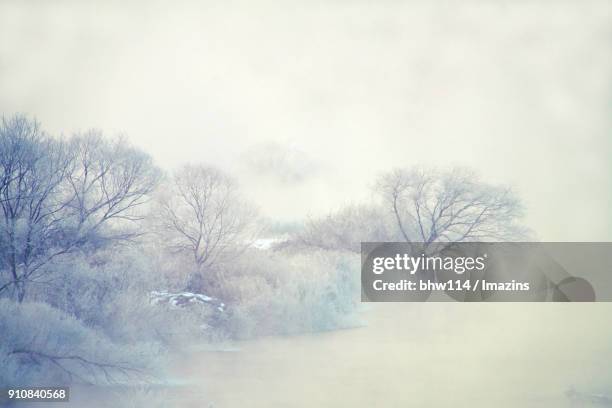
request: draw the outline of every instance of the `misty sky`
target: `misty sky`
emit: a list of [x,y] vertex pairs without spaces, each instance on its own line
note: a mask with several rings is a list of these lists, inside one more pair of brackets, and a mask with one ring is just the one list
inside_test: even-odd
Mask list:
[[0,113],[24,112],[36,116],[49,131],[60,134],[97,127],[109,134],[123,133],[168,169],[188,161],[214,164],[237,176],[246,192],[266,214],[287,220],[325,213],[347,203],[371,200],[371,185],[379,172],[398,166],[425,164],[441,166],[465,165],[477,168],[487,181],[515,186],[527,209],[527,222],[542,240],[612,240],[612,127],[610,111],[612,99],[612,3],[607,1],[350,1],[247,1],[105,2],[63,1],[56,2],[0,0]]

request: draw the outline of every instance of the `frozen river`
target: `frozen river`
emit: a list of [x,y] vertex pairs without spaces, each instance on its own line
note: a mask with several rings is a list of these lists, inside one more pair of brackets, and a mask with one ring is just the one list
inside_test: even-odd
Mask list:
[[200,351],[188,356],[178,364],[177,373],[193,385],[183,388],[176,406],[225,408],[250,407],[296,407],[529,407],[602,406],[601,399],[587,397],[573,405],[567,394],[571,389],[590,394],[605,394],[612,389],[612,336],[611,307],[605,304],[492,304],[427,303],[423,304],[374,304],[364,312],[365,327],[311,335],[267,338],[231,344],[227,351]]

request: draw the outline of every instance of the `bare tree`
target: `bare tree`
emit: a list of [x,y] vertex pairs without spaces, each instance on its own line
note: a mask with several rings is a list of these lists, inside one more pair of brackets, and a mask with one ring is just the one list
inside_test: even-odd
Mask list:
[[[105,139],[99,131],[90,131],[84,134],[73,137],[70,142],[70,150],[72,154],[72,165],[66,179],[67,190],[70,197],[70,205],[76,228],[83,239],[97,235],[106,240],[128,239],[139,233],[134,230],[125,228],[144,218],[144,211],[139,211],[140,207],[147,203],[149,195],[155,188],[159,180],[159,173],[150,156],[130,146],[121,138],[113,140]],[[101,228],[111,226],[115,228],[102,234]],[[121,221],[127,221],[121,229],[116,228]]]
[[187,253],[193,258],[196,278],[201,279],[203,272],[229,256],[234,256],[253,242],[256,212],[244,202],[238,193],[236,186],[230,178],[214,168],[202,166],[184,166],[173,174],[166,188],[159,192],[159,211],[157,215],[166,244],[171,250]]
[[40,130],[39,123],[18,115],[2,121],[0,128],[0,208],[2,215],[0,222],[1,267],[0,274],[0,293],[9,289],[20,302],[24,299],[28,283],[39,280],[46,272],[44,267],[55,258],[83,247],[95,238],[113,239],[126,238],[129,234],[113,234],[118,228],[102,229],[118,222],[138,220],[131,211],[146,200],[146,195],[153,190],[157,175],[148,157],[120,141],[107,142],[98,135],[77,136],[69,142],[52,138]]
[[0,232],[2,270],[8,272],[9,277],[0,282],[0,291],[12,287],[19,300],[23,300],[26,282],[32,272],[33,263],[42,257],[49,242],[56,242],[62,234],[57,215],[65,209],[66,203],[57,199],[61,184],[69,167],[70,161],[63,142],[54,140],[42,132],[38,123],[21,116],[16,116],[10,119],[3,119],[0,129],[0,204],[2,212]]
[[473,172],[463,169],[455,169],[440,172],[430,169],[414,168],[412,169],[398,169],[384,175],[378,180],[377,189],[388,207],[405,242],[422,242],[428,245],[435,242],[485,241],[496,240],[511,240],[521,238],[526,231],[517,224],[522,212],[520,202],[509,188],[493,186],[480,181]]

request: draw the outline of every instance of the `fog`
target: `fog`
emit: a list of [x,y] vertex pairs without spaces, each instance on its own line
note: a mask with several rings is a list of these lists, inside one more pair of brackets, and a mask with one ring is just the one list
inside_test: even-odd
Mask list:
[[[378,304],[364,313],[367,327],[292,337],[267,338],[235,344],[223,351],[191,353],[179,360],[174,371],[183,381],[179,387],[152,394],[162,407],[170,400],[173,406],[192,408],[205,406],[216,407],[369,407],[373,406],[392,407],[420,406],[439,407],[596,407],[609,406],[610,371],[608,362],[612,352],[609,340],[612,329],[605,323],[610,308],[603,304],[397,304]],[[84,394],[76,392],[73,404],[91,404],[93,400],[104,406],[113,393],[103,389]],[[578,396],[570,398],[573,390],[578,390]],[[596,398],[603,395],[603,403]],[[588,313],[592,319],[583,319]]]
[[252,406],[257,407],[369,407],[373,406],[394,407],[419,406],[442,407],[543,407],[610,406],[585,400],[571,401],[566,392],[573,390],[587,390],[594,395],[607,395],[610,388],[610,372],[606,362],[612,354],[608,340],[612,334],[607,324],[595,326],[583,319],[585,312],[602,323],[609,312],[603,305],[554,305],[412,304],[379,304],[365,315],[369,327],[345,331],[310,335],[299,338],[266,339],[243,345],[242,352],[206,353],[190,360],[186,372],[202,386],[183,394],[184,401],[211,400],[222,407]]
[[154,155],[156,161],[169,168],[187,161],[215,164],[236,175],[249,195],[267,215],[288,221],[325,213],[346,203],[370,200],[370,187],[377,174],[394,166],[459,164],[474,167],[490,182],[513,185],[526,205],[526,222],[542,240],[605,240],[612,239],[609,105],[612,75],[611,31],[612,7],[606,1],[484,2],[402,2],[388,1],[282,2],[136,2],[21,2],[4,0],[0,5],[0,111],[34,114],[48,130],[57,133],[96,127],[110,134],[122,133]]
[[[372,187],[377,175],[398,166],[472,167],[491,185],[511,185],[525,208],[525,223],[541,241],[612,241],[612,120],[612,3],[607,1],[456,1],[270,0],[89,2],[66,0],[57,2],[0,0],[0,114],[20,113],[35,116],[50,133],[67,135],[94,127],[110,135],[122,135],[153,156],[154,162],[166,171],[188,163],[213,165],[236,177],[242,190],[270,220],[291,223],[322,215],[351,204],[373,201]],[[296,261],[264,251],[228,268],[233,298],[247,310],[235,325],[247,334],[216,344],[171,351],[171,377],[185,386],[171,388],[153,403],[126,402],[128,406],[211,406],[219,407],[454,406],[511,407],[570,406],[565,392],[574,388],[588,396],[610,393],[610,307],[606,304],[404,304],[356,305],[358,323],[340,324],[345,300],[358,293],[346,276],[357,277],[314,252]],[[159,269],[174,279],[189,268],[162,254],[163,239],[146,247],[145,255],[106,250],[93,261],[106,260],[101,267],[88,258],[62,268],[84,280],[65,279],[94,317],[104,312],[106,326],[126,343],[149,336],[142,329],[185,327],[185,332],[200,326],[149,304],[146,290],[168,290],[159,281]],[[92,275],[101,282],[131,274],[129,290],[101,306],[85,290]],[[55,338],[54,323],[25,303],[45,325],[6,312],[5,321],[15,320],[15,343],[26,337],[21,320]],[[72,407],[117,397],[103,387],[80,390],[76,385]],[[38,295],[63,305],[64,297],[41,288]],[[45,305],[58,321],[67,320]]]

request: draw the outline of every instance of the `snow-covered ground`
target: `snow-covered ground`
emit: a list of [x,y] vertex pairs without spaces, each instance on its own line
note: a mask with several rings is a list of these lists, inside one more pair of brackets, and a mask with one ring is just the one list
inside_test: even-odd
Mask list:
[[257,239],[252,243],[252,247],[253,247],[260,250],[268,250],[272,248],[273,246],[282,242],[287,238],[283,237],[274,237],[272,238],[261,238]]

